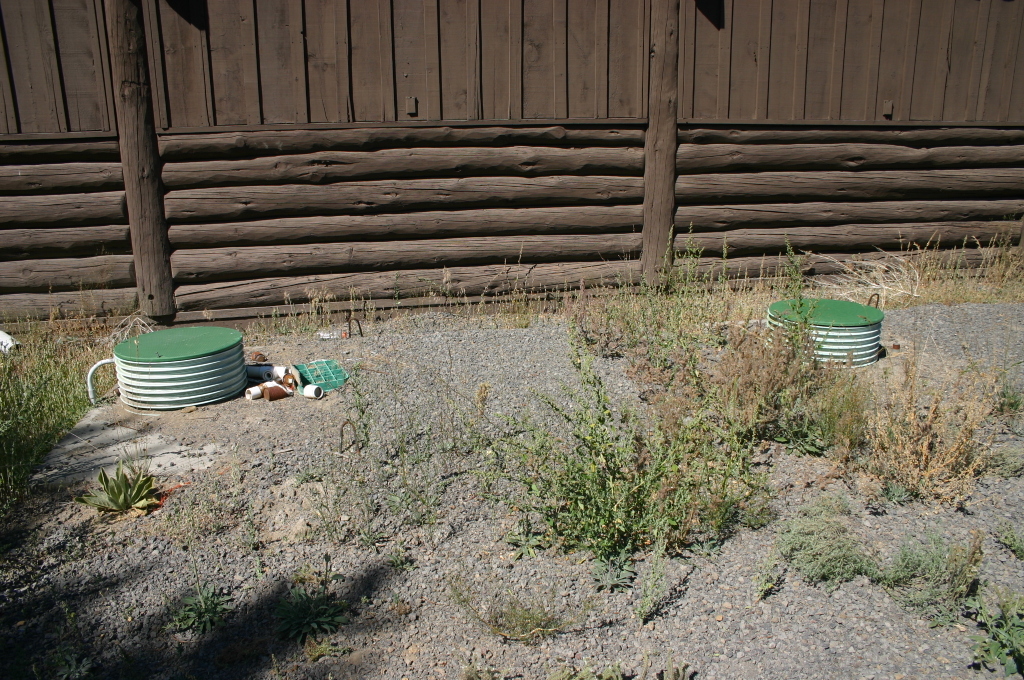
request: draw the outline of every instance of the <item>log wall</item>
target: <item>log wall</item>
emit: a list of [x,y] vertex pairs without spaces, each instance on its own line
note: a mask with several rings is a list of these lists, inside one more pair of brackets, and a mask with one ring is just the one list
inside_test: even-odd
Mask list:
[[630,273],[630,259],[640,256],[643,189],[643,131],[637,130],[538,128],[442,128],[234,133],[173,136],[163,139],[165,197],[177,304],[179,311],[302,303],[317,295],[348,299],[502,294],[516,287],[559,287],[611,283]]
[[866,253],[877,249],[900,251],[930,244],[944,247],[990,243],[999,237],[1017,237],[1024,208],[1024,134],[1019,130],[955,128],[940,130],[761,129],[680,129],[676,163],[676,251],[698,248],[706,255],[738,257],[775,256],[786,252],[787,242],[796,252],[831,253]]
[[106,314],[132,311],[136,306],[135,274],[117,143],[106,140],[65,143],[27,142],[0,145],[0,319],[22,316],[46,317],[53,311],[71,314]]
[[[329,295],[338,300],[500,295],[516,288],[545,289],[639,280],[644,218],[644,132],[641,128],[396,128],[171,135],[160,139],[175,305],[184,318],[204,310],[271,307]],[[675,250],[701,249],[701,267],[718,267],[730,277],[769,273],[787,246],[810,253],[808,271],[822,273],[855,254],[907,251],[917,245],[987,244],[997,237],[1018,235],[1024,208],[1024,135],[1018,130],[955,128],[945,130],[679,129],[675,159]],[[51,141],[0,145],[0,316],[46,316],[51,310],[108,313],[135,305],[135,274],[118,152],[108,140],[55,143]]]

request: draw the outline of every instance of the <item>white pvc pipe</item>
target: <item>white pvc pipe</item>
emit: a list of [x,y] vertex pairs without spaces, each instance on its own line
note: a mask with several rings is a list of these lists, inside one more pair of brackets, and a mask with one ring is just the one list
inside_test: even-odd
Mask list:
[[95,393],[93,385],[93,375],[98,368],[104,365],[115,363],[113,358],[102,360],[93,365],[88,371],[86,380],[88,397],[91,403],[95,405],[96,401],[95,397]]

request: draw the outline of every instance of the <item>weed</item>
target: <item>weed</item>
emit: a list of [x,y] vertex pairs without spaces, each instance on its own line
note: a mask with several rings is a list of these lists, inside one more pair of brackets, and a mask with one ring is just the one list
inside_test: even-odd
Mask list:
[[172,616],[171,626],[175,629],[181,631],[191,630],[199,634],[205,634],[222,622],[231,609],[229,605],[231,598],[220,592],[210,583],[201,583],[194,586],[195,595],[182,597],[180,609]]
[[679,548],[692,534],[720,538],[735,524],[739,504],[763,492],[763,480],[749,471],[749,448],[734,441],[722,446],[723,433],[702,419],[667,430],[659,429],[650,432],[628,413],[615,412],[602,381],[593,370],[591,357],[577,350],[573,356],[583,387],[580,392],[568,392],[576,407],[569,410],[548,397],[544,402],[571,427],[572,437],[566,443],[528,422],[518,422],[526,436],[506,442],[522,463],[516,474],[525,493],[525,509],[545,519],[550,532],[568,549],[590,549],[598,559],[609,559],[624,551],[631,553],[653,542],[658,535],[664,536],[668,550]]
[[502,680],[504,676],[497,668],[486,666],[481,666],[470,660],[462,667],[460,674],[460,680]]
[[622,592],[632,588],[633,582],[637,576],[637,572],[629,553],[622,550],[618,555],[603,559],[596,559],[592,574],[598,592],[605,590],[612,592]]
[[[96,343],[110,329],[87,320],[24,324],[17,334],[20,345],[15,352],[0,353],[0,515],[5,514],[22,492],[31,472],[41,459],[78,421],[90,408],[83,378],[91,365],[110,354],[106,343]],[[97,391],[101,394],[115,384],[114,370],[100,370],[96,376]]]
[[873,578],[879,573],[877,567],[839,517],[849,514],[848,503],[840,497],[825,496],[800,512],[798,516],[784,523],[780,530],[777,542],[778,552],[811,582],[822,582],[832,591],[840,584],[861,575]]
[[314,663],[325,657],[346,655],[353,651],[351,647],[339,647],[327,640],[319,641],[312,637],[308,637],[303,647],[303,651],[307,659],[310,663]]
[[634,608],[634,614],[642,625],[655,616],[663,606],[668,593],[667,570],[668,561],[665,554],[665,546],[662,541],[658,541],[652,551],[645,571],[640,581],[640,596]]
[[924,386],[918,374],[916,357],[911,353],[902,362],[895,373],[887,374],[875,407],[870,433],[870,451],[864,463],[868,471],[884,482],[900,486],[913,496],[947,499],[958,498],[968,491],[975,478],[991,465],[992,458],[987,448],[974,438],[993,411],[994,379],[977,373],[965,373],[953,384],[923,392]]
[[90,657],[81,655],[71,648],[64,646],[56,650],[51,659],[54,676],[60,680],[83,680],[91,674],[94,664]]
[[278,620],[277,631],[285,637],[304,642],[307,638],[332,633],[350,620],[346,617],[347,603],[336,600],[328,590],[334,582],[344,579],[343,575],[332,573],[329,554],[324,554],[324,568],[316,573],[317,585],[314,589],[290,585],[286,597],[279,601],[274,614]]
[[134,473],[125,470],[124,462],[119,460],[113,477],[108,476],[105,470],[100,470],[97,480],[101,489],[87,495],[74,498],[76,502],[95,507],[100,511],[113,512],[126,512],[133,509],[144,510],[158,503],[154,490],[155,477],[143,474],[138,468]]
[[758,574],[756,586],[756,601],[763,601],[780,590],[783,584],[785,575],[785,567],[780,561],[778,555],[773,554],[768,558],[760,563],[758,567]]
[[980,595],[971,602],[971,614],[985,634],[972,636],[975,642],[974,655],[975,661],[984,667],[993,670],[1002,670],[1005,678],[1015,674],[1024,674],[1024,595],[1004,590],[996,590],[994,594],[994,606],[990,605],[985,598]]
[[572,626],[582,615],[581,611],[575,617],[570,617],[555,608],[552,603],[538,598],[524,599],[508,591],[489,597],[489,603],[481,604],[484,596],[473,591],[464,578],[456,576],[449,580],[449,590],[454,603],[465,611],[467,615],[492,633],[505,639],[529,644],[557,634]]
[[389,556],[387,561],[390,567],[398,571],[413,571],[416,567],[415,563],[402,548],[398,548]]
[[1003,378],[1000,382],[996,396],[997,403],[995,409],[995,413],[1006,416],[1012,416],[1024,411],[1024,392],[1007,380]]
[[975,531],[968,546],[955,545],[949,546],[939,537],[933,536],[923,543],[911,542],[903,545],[892,563],[880,573],[879,580],[902,605],[940,624],[951,622],[959,615],[964,602],[976,592],[978,585],[977,577],[983,555],[982,548],[982,534]]
[[536,557],[537,551],[547,549],[550,545],[550,541],[541,533],[534,531],[528,519],[521,519],[517,530],[508,532],[505,537],[505,541],[515,549],[512,557],[514,561],[524,557]]
[[894,504],[901,505],[908,503],[914,500],[915,496],[911,491],[896,482],[889,480],[884,485],[881,492],[886,501]]
[[1004,522],[998,529],[996,535],[998,542],[1011,551],[1014,556],[1021,560],[1024,560],[1024,536],[1018,533],[1012,523]]
[[625,680],[627,676],[624,675],[619,665],[613,665],[599,672],[595,671],[588,666],[578,669],[571,667],[563,667],[555,670],[548,676],[548,680]]

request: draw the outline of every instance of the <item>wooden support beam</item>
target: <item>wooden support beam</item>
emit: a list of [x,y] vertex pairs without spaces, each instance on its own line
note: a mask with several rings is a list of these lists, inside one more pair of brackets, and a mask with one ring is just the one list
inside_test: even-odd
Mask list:
[[105,0],[105,10],[117,123],[131,238],[134,257],[140,309],[152,317],[166,317],[176,313],[169,260],[170,249],[163,207],[163,190],[160,177],[160,161],[153,117],[141,4],[140,0]]
[[649,116],[645,144],[644,189],[644,216],[642,266],[644,278],[650,284],[660,279],[660,273],[672,263],[665,260],[672,258],[670,245],[675,204],[674,189],[676,169],[678,90],[678,49],[679,0],[653,0],[650,15],[650,59],[648,101]]

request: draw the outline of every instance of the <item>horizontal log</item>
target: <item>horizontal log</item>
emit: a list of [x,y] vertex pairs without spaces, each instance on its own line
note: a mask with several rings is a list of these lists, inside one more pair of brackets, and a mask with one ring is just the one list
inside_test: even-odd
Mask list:
[[0,262],[0,292],[40,292],[70,290],[100,287],[129,287],[135,284],[133,259],[132,255],[104,255],[87,258],[64,258]]
[[680,129],[677,141],[684,144],[763,144],[870,143],[893,144],[918,147],[980,145],[1024,144],[1024,129],[954,128],[903,130],[851,129],[745,129]]
[[254,159],[166,163],[163,169],[163,182],[170,189],[205,187],[286,184],[324,184],[346,180],[406,177],[533,176],[572,174],[623,175],[643,175],[643,149],[630,147],[569,149],[519,146],[515,147],[481,148],[460,147],[446,148],[388,149],[376,151],[336,151],[299,155],[263,157]]
[[270,278],[237,282],[227,282],[179,286],[176,290],[176,300],[179,311],[284,304],[288,302],[303,303],[313,297],[332,296],[339,300],[418,297],[437,294],[450,299],[467,295],[501,295],[517,290],[559,289],[611,284],[638,279],[638,261],[572,263],[495,265],[411,270],[392,272],[373,272]]
[[681,206],[677,208],[675,220],[676,233],[711,231],[754,227],[761,228],[792,226],[819,226],[835,224],[858,223],[966,221],[984,219],[1011,219],[1024,213],[1024,199],[1014,200],[967,201],[884,201],[857,203],[835,203],[817,202],[745,205],[701,206]]
[[63,143],[42,142],[38,143],[29,142],[0,144],[0,163],[5,164],[51,163],[104,161],[120,161],[119,150],[117,140]]
[[678,173],[731,172],[777,170],[864,170],[929,168],[946,169],[976,167],[1007,167],[1024,165],[1024,145],[986,146],[956,146],[925,148],[916,148],[885,144],[685,144],[679,146],[677,152],[677,169]]
[[81,227],[46,229],[12,229],[0,230],[0,260],[11,260],[33,258],[65,257],[125,253],[130,251],[129,229],[127,225]]
[[22,226],[54,227],[61,226],[127,224],[127,212],[124,192],[110,192],[38,196],[0,196],[0,228],[12,228]]
[[164,136],[160,140],[160,154],[165,161],[233,158],[283,154],[309,153],[321,151],[362,150],[426,146],[500,146],[523,145],[606,146],[643,146],[644,133],[642,129],[605,129],[595,128],[569,129],[559,126],[507,128],[501,127],[465,128],[438,127],[430,128],[364,128],[337,130],[314,130],[227,132]]
[[26,318],[51,318],[63,316],[122,315],[130,313],[137,309],[137,292],[135,288],[123,288],[121,289],[103,289],[49,293],[19,293],[0,295],[0,319],[11,320]]
[[1018,197],[1024,194],[1024,168],[1002,168],[998,169],[954,170],[831,172],[773,172],[691,175],[680,176],[676,183],[676,202],[685,204],[732,203],[750,203],[799,200],[853,200],[922,199],[942,197]]
[[1015,221],[969,222],[940,222],[885,224],[847,224],[835,226],[821,226],[766,229],[740,229],[722,232],[678,235],[675,239],[675,249],[680,252],[695,247],[705,255],[721,255],[726,252],[729,257],[759,254],[775,255],[785,253],[788,245],[797,251],[828,252],[842,251],[846,252],[907,249],[915,245],[922,246],[942,247],[982,244],[986,245],[998,238],[1009,238],[1016,241],[1019,235],[1021,224]]
[[499,177],[451,179],[386,180],[351,182],[321,186],[292,185],[278,186],[195,189],[172,191],[165,196],[165,209],[169,221],[178,223],[257,219],[275,216],[301,216],[395,212],[448,207],[480,207],[496,205],[571,205],[638,202],[643,198],[643,178],[594,176],[552,176],[536,178]]
[[[170,242],[175,248],[284,243],[309,243],[343,241],[367,237],[377,240],[404,238],[437,238],[476,235],[504,235],[562,233],[603,233],[626,230],[639,232],[642,221],[642,208],[638,205],[618,206],[583,206],[544,208],[502,208],[454,211],[431,211],[399,214],[285,218],[244,222],[172,225],[169,229]],[[4,233],[0,231],[0,247],[3,243]]]
[[5,195],[17,194],[104,191],[123,188],[122,170],[120,163],[55,163],[51,164],[17,165],[0,166],[0,194]]
[[[992,253],[986,249],[980,248],[957,249],[941,251],[912,252],[898,251],[885,251],[866,253],[837,253],[828,255],[810,254],[799,254],[800,271],[803,276],[825,276],[846,273],[854,262],[875,262],[888,259],[913,259],[924,255],[936,258],[947,266],[965,268],[981,266]],[[699,258],[696,270],[712,281],[722,276],[732,279],[745,278],[754,279],[764,277],[786,275],[789,262],[786,257],[764,255],[756,257],[718,258]]]
[[400,241],[314,244],[299,246],[256,246],[252,247],[178,250],[172,254],[171,263],[175,283],[190,283],[324,272],[334,273],[491,264],[554,262],[623,259],[640,253],[641,234],[608,234],[604,235],[566,235],[479,237]]

